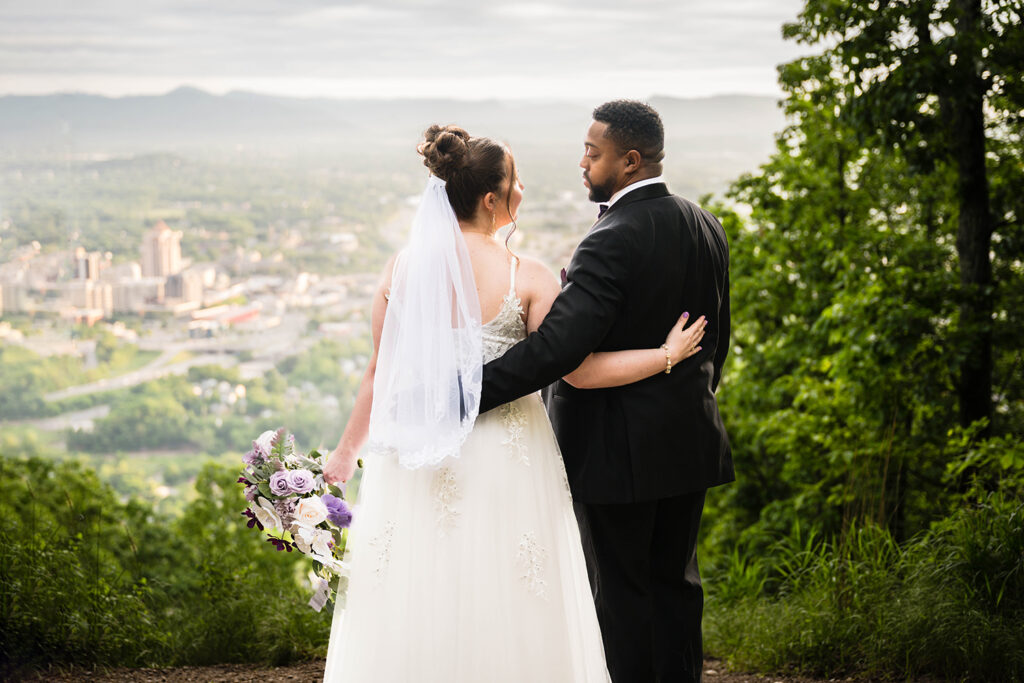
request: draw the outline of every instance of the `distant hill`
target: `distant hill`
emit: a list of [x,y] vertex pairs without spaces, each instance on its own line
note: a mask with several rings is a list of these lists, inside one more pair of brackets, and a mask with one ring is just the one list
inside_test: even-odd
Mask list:
[[[582,137],[590,119],[590,107],[577,103],[552,101],[358,100],[288,98],[240,92],[217,95],[186,86],[160,96],[111,97],[83,94],[0,97],[0,159],[77,156],[93,154],[128,155],[156,152],[221,155],[241,153],[275,157],[330,158],[388,169],[407,164],[421,132],[433,122],[456,123],[476,134],[493,136],[509,142],[534,167],[554,163],[570,178],[575,177],[574,160],[582,148]],[[674,177],[692,179],[692,189],[722,188],[738,174],[756,168],[773,150],[773,136],[785,123],[774,97],[737,95],[694,99],[653,97],[650,101],[664,117],[667,136],[667,169]]]
[[[433,121],[454,122],[514,141],[563,141],[568,135],[576,145],[589,116],[589,108],[578,104],[554,102],[423,100],[353,100],[288,98],[239,92],[217,95],[184,86],[163,95],[113,98],[86,94],[59,94],[39,96],[0,96],[0,145],[25,149],[72,147],[85,151],[144,151],[213,145],[276,144],[281,142],[345,144],[357,141],[364,144],[400,142],[405,143]],[[724,96],[698,99],[652,98],[650,102],[662,112],[668,133],[673,138],[734,136],[767,138],[782,125],[782,117],[773,98],[760,96]]]

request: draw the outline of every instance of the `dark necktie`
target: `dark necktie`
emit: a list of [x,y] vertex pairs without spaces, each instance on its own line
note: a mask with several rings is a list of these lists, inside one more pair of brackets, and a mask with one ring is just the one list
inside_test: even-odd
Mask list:
[[608,209],[610,205],[604,204],[599,204],[599,208],[598,217],[600,219]]

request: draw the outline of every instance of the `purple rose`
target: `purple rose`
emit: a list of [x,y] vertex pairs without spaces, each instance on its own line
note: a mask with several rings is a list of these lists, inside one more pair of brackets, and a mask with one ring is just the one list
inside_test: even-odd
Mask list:
[[311,471],[304,469],[297,469],[287,472],[287,485],[294,493],[304,494],[310,492],[314,487],[314,476]]
[[288,472],[283,470],[272,473],[269,480],[269,487],[272,493],[279,496],[284,496],[292,492],[288,481]]
[[328,493],[322,495],[321,499],[328,509],[328,514],[327,518],[329,522],[340,528],[346,528],[350,526],[352,519],[352,512],[343,499],[337,497]]

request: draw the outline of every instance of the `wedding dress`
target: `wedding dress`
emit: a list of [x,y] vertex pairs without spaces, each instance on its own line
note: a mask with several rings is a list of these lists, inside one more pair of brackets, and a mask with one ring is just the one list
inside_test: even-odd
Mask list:
[[[335,607],[324,679],[327,683],[605,683],[608,679],[601,638],[564,466],[552,429],[539,395],[533,394],[480,415],[456,458],[448,458],[435,468],[405,469],[392,456],[372,454],[367,459],[354,521],[349,533],[351,567],[346,604]],[[510,289],[497,316],[483,326],[484,362],[494,359],[527,336],[520,301],[515,292],[515,265],[512,261]]]

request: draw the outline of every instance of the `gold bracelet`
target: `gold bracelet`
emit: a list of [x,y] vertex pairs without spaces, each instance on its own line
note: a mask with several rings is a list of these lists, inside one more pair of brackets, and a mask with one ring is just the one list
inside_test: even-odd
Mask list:
[[665,374],[670,374],[672,369],[671,355],[667,343],[660,346],[665,351],[666,361],[666,365]]

